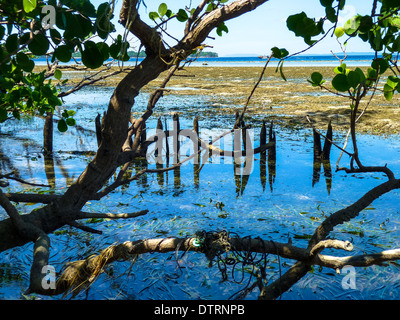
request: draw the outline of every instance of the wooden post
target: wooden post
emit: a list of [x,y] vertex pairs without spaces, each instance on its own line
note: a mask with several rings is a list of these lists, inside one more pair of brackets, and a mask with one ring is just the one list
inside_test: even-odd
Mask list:
[[[180,153],[179,155],[180,149],[179,137],[180,129],[180,124],[179,115],[176,113],[174,113],[173,118],[173,164],[177,164],[180,160]],[[174,172],[174,186],[175,188],[179,188],[181,184],[180,165],[173,170]]]
[[179,137],[180,128],[180,124],[179,115],[176,113],[174,113],[173,118],[173,144],[174,160],[173,164],[175,164],[179,162],[180,158],[179,152],[180,148]]
[[147,137],[147,129],[146,122],[144,122],[142,126],[142,129],[140,137],[140,152],[143,157],[146,157],[147,150],[146,143],[145,144]]
[[194,119],[193,124],[193,129],[196,135],[197,139],[197,141],[193,141],[194,152],[198,152],[200,149],[201,145],[200,141],[199,128],[198,118],[197,115]]
[[[156,134],[156,143],[155,150],[154,154],[156,162],[156,168],[158,169],[162,169],[163,167],[163,156],[162,152],[163,148],[163,138],[161,134],[163,131],[163,127],[162,122],[160,117],[157,122]],[[164,172],[158,172],[157,175],[157,180],[160,187],[164,186]]]
[[160,132],[163,132],[163,127],[162,122],[160,117],[157,122],[156,135],[155,141],[156,141],[155,149],[154,153],[156,161],[157,165],[158,164],[162,163],[162,156],[163,138]]
[[268,161],[272,161],[276,162],[276,137],[275,133],[273,129],[273,121],[271,121],[271,123],[269,131],[269,142],[273,142],[274,143],[273,147],[268,149]]
[[273,147],[268,149],[268,160],[269,182],[271,193],[273,190],[273,183],[275,182],[276,174],[276,137],[275,133],[273,129],[273,121],[271,121],[271,123],[269,131],[269,142],[273,142],[274,143]]
[[43,132],[43,144],[45,158],[51,155],[53,151],[53,113],[48,111],[45,118],[45,122]]
[[200,141],[199,128],[198,117],[195,117],[193,123],[193,130],[195,134],[197,140],[193,142],[193,152],[197,152],[197,156],[194,159],[193,172],[194,170],[194,183],[196,187],[199,187],[200,163],[201,156],[200,153],[200,149],[201,145]]
[[101,123],[101,116],[98,112],[98,114],[95,119],[95,128],[97,141],[97,145],[99,148],[102,140],[101,131],[102,128]]
[[[263,190],[264,191],[265,191],[266,181],[266,150],[265,150],[260,153],[260,178]],[[264,119],[263,121],[260,133],[260,147],[266,144],[266,124]]]
[[[167,163],[166,164],[168,168],[169,164],[169,155],[170,157],[169,148],[169,139],[168,141],[169,134],[168,127],[166,119],[165,120],[165,131],[166,147],[166,161]],[[168,177],[168,174],[167,175]]]
[[330,120],[329,122],[326,136],[322,153],[322,159],[325,160],[329,160],[330,158],[330,153],[332,144],[333,132],[331,122]]
[[317,159],[320,159],[322,154],[321,141],[320,136],[314,128],[313,130],[313,147],[314,161],[317,161]]

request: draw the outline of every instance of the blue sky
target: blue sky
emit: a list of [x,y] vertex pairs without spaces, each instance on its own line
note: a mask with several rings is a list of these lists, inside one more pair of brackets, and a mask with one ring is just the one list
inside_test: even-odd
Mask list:
[[[309,17],[318,18],[325,15],[324,9],[320,4],[319,0],[270,0],[259,8],[242,16],[227,22],[229,33],[219,37],[214,33],[215,40],[208,39],[206,44],[212,46],[206,50],[217,52],[220,56],[241,55],[260,55],[269,54],[272,47],[286,48],[291,54],[308,47],[301,38],[296,37],[286,26],[286,18],[290,15],[305,11]],[[346,5],[339,20],[339,25],[343,25],[348,19],[357,13],[368,14],[371,10],[372,0],[346,0]],[[160,3],[165,2],[173,12],[189,4],[191,0],[145,0],[146,7],[142,5],[141,10],[141,16],[144,21],[150,11],[156,11]],[[334,37],[327,36],[324,41],[307,52],[314,54],[327,54],[331,52],[340,52],[340,46]],[[352,39],[347,46],[346,52],[365,52],[370,51],[368,46],[359,39]],[[168,32],[178,38],[185,23],[172,22],[168,26]],[[122,0],[116,0],[116,17],[118,17]],[[131,48],[137,49],[138,43],[130,37]],[[105,0],[94,0],[93,2],[96,6]],[[192,0],[192,6],[198,4],[201,0]],[[117,31],[121,33],[123,29],[117,25]],[[170,44],[174,44],[173,40],[165,38]],[[345,37],[341,38],[343,42]]]

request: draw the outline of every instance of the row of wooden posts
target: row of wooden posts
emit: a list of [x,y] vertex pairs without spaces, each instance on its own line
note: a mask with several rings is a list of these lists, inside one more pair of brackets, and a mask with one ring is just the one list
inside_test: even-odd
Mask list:
[[[155,142],[159,144],[154,151],[154,158],[164,160],[162,161],[156,161],[156,168],[160,169],[172,166],[185,159],[180,155],[181,143],[178,136],[182,132],[179,115],[176,112],[173,116],[173,133],[171,136],[166,121],[164,126],[160,117],[157,122],[157,132],[161,132],[165,133],[161,136],[166,138],[158,141],[159,135]],[[276,137],[272,121],[268,129],[265,121],[263,121],[259,137],[260,147],[252,150],[260,150],[261,146],[269,144],[269,147],[259,152],[260,162],[260,178],[263,189],[265,191],[267,180],[267,170],[268,172],[268,183],[272,192],[276,173]],[[243,194],[249,178],[249,174],[242,169],[246,165],[253,165],[254,158],[254,154],[250,154],[248,159],[246,152],[248,145],[250,141],[248,129],[244,126],[246,128],[235,130],[233,134],[241,136],[240,147],[241,150],[233,150],[230,155],[235,155],[233,163],[234,174],[237,194]],[[193,177],[195,186],[199,186],[200,182],[200,174],[202,167],[205,163],[204,159],[208,159],[207,154],[204,158],[204,153],[200,139],[193,139],[193,152],[197,153],[193,162]],[[174,176],[174,185],[178,188],[181,184],[181,167],[176,165],[172,171]],[[169,176],[169,171],[157,172],[157,180],[160,185],[164,185]],[[193,132],[195,137],[200,137],[200,130],[198,116],[193,119]],[[207,141],[207,145],[209,158],[215,152],[215,148],[211,146],[211,141]],[[141,145],[145,144],[147,137],[146,130],[142,130]],[[235,161],[237,155],[244,155],[246,158],[244,165],[240,161]],[[148,152],[147,147],[142,152],[142,157]],[[172,146],[167,142],[169,138],[172,140]],[[238,144],[234,143],[234,148],[238,149]],[[162,148],[163,158],[159,153]],[[145,161],[140,164],[149,165]],[[147,181],[147,178],[141,181]],[[172,164],[170,160],[172,157]]]
[[[259,142],[260,146],[269,144],[271,146],[259,153],[260,179],[263,190],[265,190],[268,181],[270,190],[273,191],[273,187],[276,177],[276,136],[272,120],[268,127],[264,119],[259,135]],[[330,122],[326,134],[323,149],[321,143],[321,135],[317,130],[313,129],[313,147],[314,155],[312,184],[313,186],[320,180],[321,170],[323,166],[327,187],[328,193],[330,192],[332,180],[332,176],[330,164],[330,152],[332,144],[332,127]],[[162,130],[165,134],[165,141],[172,137],[172,152],[170,144],[163,141],[159,141],[162,145],[166,162],[157,162],[155,166],[159,169],[166,168],[171,165],[170,158],[173,158],[172,165],[177,163],[182,159],[179,152],[180,148],[179,134],[169,135],[167,123],[164,126],[160,117],[157,122],[157,130]],[[243,165],[240,161],[233,161],[233,166],[237,195],[243,194],[250,175],[245,173],[240,174],[240,170]],[[200,152],[197,153],[197,161],[193,161],[193,179],[195,187],[200,185],[200,173],[202,166]],[[246,136],[248,133],[245,125],[244,128],[235,131],[234,134],[241,134],[241,147],[246,150],[246,143],[252,142]],[[178,188],[181,184],[181,167],[177,166],[172,170],[174,177],[174,185]],[[173,116],[173,132],[178,133],[182,131],[179,116],[176,112]],[[157,173],[157,179],[160,186],[168,181],[169,170]],[[195,117],[193,121],[193,130],[198,138],[200,131],[198,117]],[[200,151],[201,145],[199,140],[193,141],[194,147],[194,152]],[[159,154],[160,148],[155,148],[155,159]],[[254,159],[254,153],[250,158],[245,160],[253,163]],[[144,133],[141,139],[146,142],[146,134]],[[209,156],[213,155],[210,147],[209,152]],[[245,155],[244,151],[241,154]]]

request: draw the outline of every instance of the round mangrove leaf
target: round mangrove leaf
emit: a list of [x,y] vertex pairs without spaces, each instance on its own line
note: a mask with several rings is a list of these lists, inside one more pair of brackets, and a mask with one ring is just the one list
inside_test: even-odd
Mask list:
[[361,81],[361,77],[359,73],[355,71],[350,71],[347,76],[347,81],[350,86],[351,87],[355,88],[359,85]]
[[32,71],[35,65],[33,61],[29,59],[27,55],[25,53],[21,52],[19,52],[18,54],[17,52],[16,59],[17,63],[21,68],[23,71],[30,72]]
[[34,55],[39,56],[45,55],[47,52],[49,48],[49,42],[46,36],[39,32],[35,35],[34,35],[32,40],[29,44],[28,47]]
[[88,67],[88,68],[95,69],[99,67],[103,64],[103,55],[95,43],[91,41],[87,41],[85,44],[85,48],[82,52],[82,61],[84,65]]
[[313,72],[311,76],[311,79],[314,84],[320,84],[322,82],[323,78],[322,74],[318,72]]
[[55,50],[54,54],[57,59],[61,62],[68,62],[71,60],[72,54],[68,46],[66,45],[62,45],[58,47]]
[[337,74],[332,80],[332,85],[337,91],[344,92],[350,89],[351,86],[350,86],[348,82],[347,77],[345,74]]
[[65,132],[69,129],[68,128],[66,121],[64,119],[60,119],[58,122],[57,127],[60,132]]

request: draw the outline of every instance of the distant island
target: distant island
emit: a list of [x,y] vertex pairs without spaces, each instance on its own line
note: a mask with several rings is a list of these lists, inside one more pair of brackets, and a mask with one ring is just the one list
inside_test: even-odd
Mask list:
[[211,52],[203,51],[198,54],[191,55],[190,57],[195,57],[197,56],[203,58],[219,58],[218,53],[214,52]]

